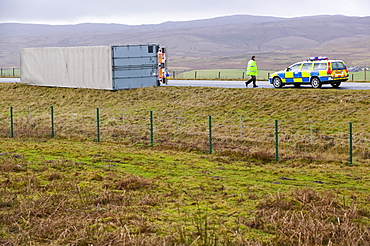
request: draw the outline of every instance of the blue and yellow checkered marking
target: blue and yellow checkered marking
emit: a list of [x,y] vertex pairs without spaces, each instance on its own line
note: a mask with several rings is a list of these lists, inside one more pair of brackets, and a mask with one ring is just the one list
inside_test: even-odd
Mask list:
[[311,71],[291,72],[284,72],[273,74],[270,79],[271,84],[272,83],[272,79],[276,76],[280,77],[283,83],[309,83],[311,78],[311,77],[316,76],[320,77],[320,80],[324,82],[329,80],[329,75],[328,77],[327,71],[323,70],[321,71]]

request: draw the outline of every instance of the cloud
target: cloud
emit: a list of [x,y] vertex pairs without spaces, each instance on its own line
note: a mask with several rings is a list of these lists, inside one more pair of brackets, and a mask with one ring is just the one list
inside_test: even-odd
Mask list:
[[338,14],[358,16],[370,16],[370,1],[366,0],[328,0],[324,1],[320,0],[303,1],[291,0],[261,0],[257,1],[247,0],[231,0],[225,1],[203,0],[198,0],[176,1],[172,0],[152,1],[145,0],[139,1],[105,0],[36,0],[1,0],[0,5],[0,22],[16,22],[60,24],[70,24],[86,22],[120,23],[127,24],[142,24],[159,23],[167,21],[176,21],[196,19],[204,19],[219,16],[241,14],[289,17],[328,14]]

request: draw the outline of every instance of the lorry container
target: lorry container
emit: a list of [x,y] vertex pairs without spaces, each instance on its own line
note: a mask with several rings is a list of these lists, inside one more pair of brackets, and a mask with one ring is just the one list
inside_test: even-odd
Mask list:
[[27,48],[21,49],[21,83],[33,85],[63,87],[100,89],[115,90],[154,86],[158,86],[162,83],[166,83],[166,70],[167,66],[166,57],[166,49],[156,44],[151,44],[147,45],[130,45],[108,46],[59,47]]

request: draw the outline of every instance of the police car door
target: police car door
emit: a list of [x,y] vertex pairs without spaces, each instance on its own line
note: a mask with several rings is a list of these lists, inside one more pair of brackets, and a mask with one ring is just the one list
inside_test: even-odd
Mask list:
[[303,66],[302,64],[301,69],[299,75],[299,79],[300,81],[298,82],[302,82],[306,83],[310,82],[310,73],[312,69],[313,64],[311,63],[303,63]]
[[302,63],[297,63],[289,67],[286,71],[285,75],[286,83],[290,83],[297,82],[296,79],[299,75],[300,71],[300,68]]

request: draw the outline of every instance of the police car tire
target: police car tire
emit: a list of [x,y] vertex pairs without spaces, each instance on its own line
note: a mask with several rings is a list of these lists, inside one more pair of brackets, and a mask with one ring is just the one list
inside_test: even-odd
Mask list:
[[273,86],[276,88],[281,88],[283,85],[281,79],[279,77],[275,77],[274,79],[273,77]]
[[331,83],[331,86],[334,88],[338,88],[341,84],[341,82],[334,82],[336,83]]
[[322,84],[319,78],[315,77],[314,76],[311,80],[311,86],[314,88],[321,88]]

